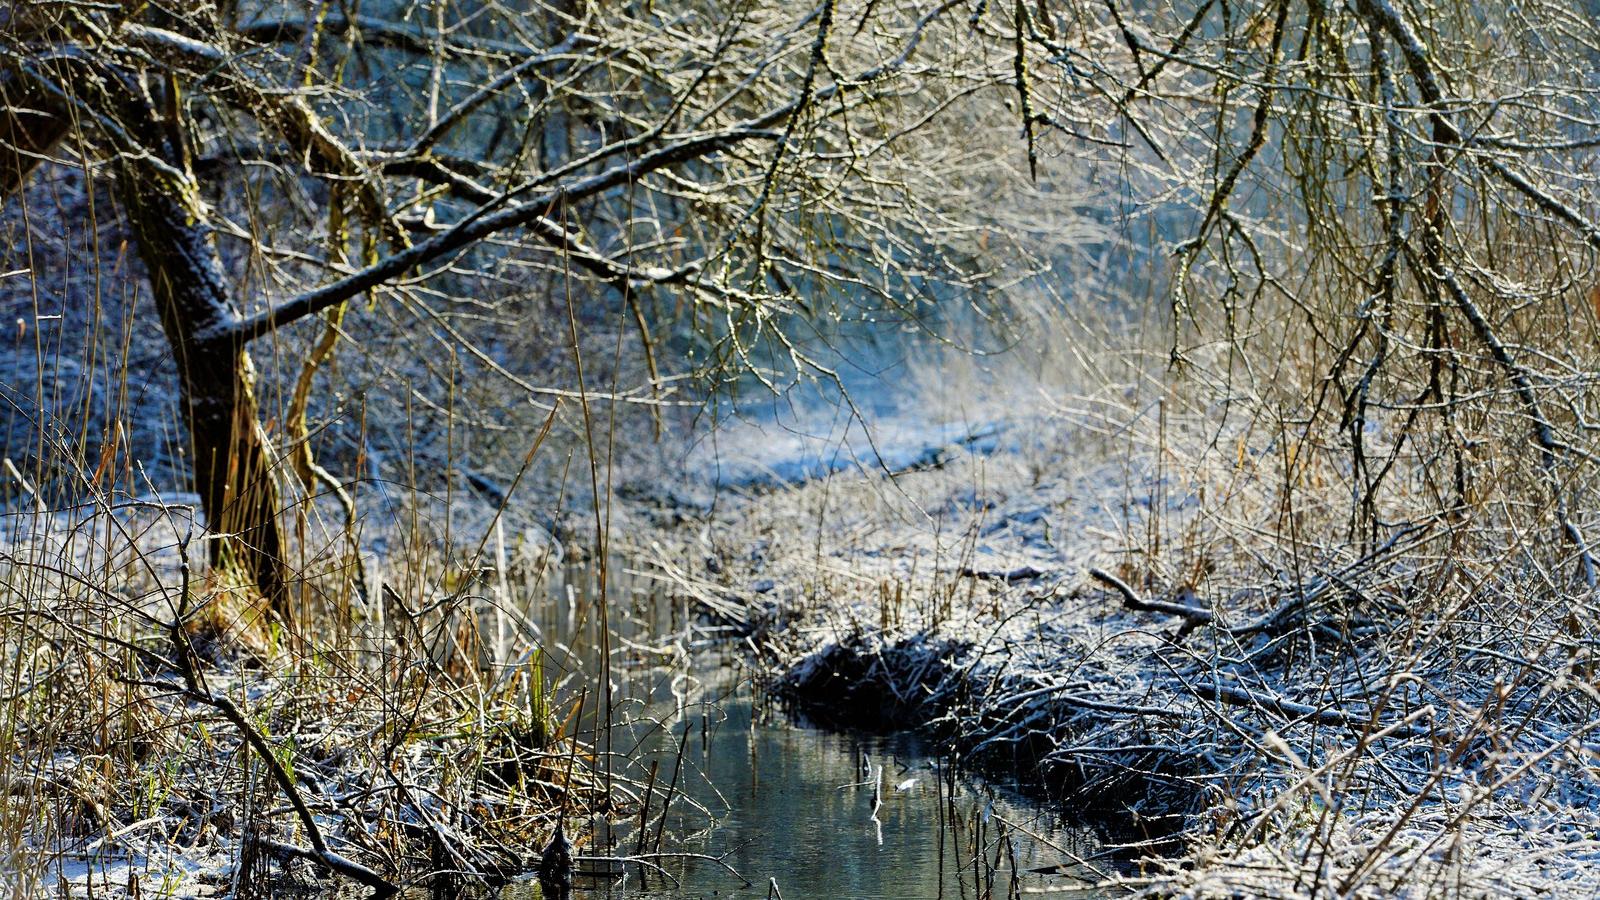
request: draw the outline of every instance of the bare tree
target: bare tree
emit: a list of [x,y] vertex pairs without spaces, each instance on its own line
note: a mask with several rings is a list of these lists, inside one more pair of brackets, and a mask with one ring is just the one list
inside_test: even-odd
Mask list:
[[1148,211],[1171,258],[1167,311],[1173,372],[1213,384],[1224,410],[1280,409],[1301,428],[1299,442],[1346,462],[1352,535],[1372,544],[1398,523],[1383,499],[1397,477],[1426,489],[1449,518],[1492,514],[1489,498],[1535,503],[1591,591],[1597,564],[1584,530],[1592,483],[1597,262],[1600,252],[1600,194],[1592,170],[1600,101],[1591,73],[1600,36],[1591,4],[1561,0],[1523,4],[1406,0],[1182,0],[1145,4],[1114,2],[1024,5],[973,17],[1000,37],[1012,30],[1024,104],[1031,92],[1019,73],[1053,68],[1078,90],[1056,98],[1032,88],[1032,118],[1044,124],[1088,109],[1087,136],[1116,144],[1132,183],[1161,202]]
[[[353,17],[320,2],[297,15],[276,4],[177,7],[24,4],[9,11],[0,54],[2,189],[13,193],[49,154],[71,156],[114,183],[180,371],[194,480],[213,531],[213,562],[243,570],[282,613],[288,609],[279,467],[261,423],[250,346],[270,335],[322,316],[325,332],[301,372],[289,418],[292,466],[306,484],[339,485],[311,459],[303,425],[312,375],[336,345],[347,302],[436,281],[445,286],[506,256],[611,293],[633,322],[653,376],[657,367],[645,297],[653,292],[687,300],[693,320],[711,323],[713,361],[758,369],[750,349],[759,336],[777,342],[798,366],[812,365],[771,323],[847,294],[904,310],[999,282],[977,252],[981,161],[973,143],[930,141],[924,134],[972,118],[976,97],[1011,90],[1011,57],[978,53],[958,4],[874,3],[847,10],[829,0],[806,10],[763,4],[605,8],[487,3],[373,6]],[[227,217],[228,191],[274,196],[305,224],[299,235],[278,239]],[[217,233],[245,240],[245,255],[270,260],[280,289],[239,294],[237,267],[216,248]],[[276,181],[250,181],[253,166],[277,173]]]

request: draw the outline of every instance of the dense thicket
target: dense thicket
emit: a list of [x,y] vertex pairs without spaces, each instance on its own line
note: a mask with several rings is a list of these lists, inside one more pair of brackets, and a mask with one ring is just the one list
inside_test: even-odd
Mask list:
[[[656,417],[732,388],[778,392],[799,379],[845,386],[851,338],[912,334],[971,347],[1016,343],[1041,356],[1058,344],[1128,350],[1078,361],[1125,374],[1128,422],[1154,382],[1162,409],[1201,431],[1192,482],[1222,485],[1205,512],[1238,551],[1301,575],[1316,547],[1337,541],[1357,557],[1426,533],[1426,570],[1454,587],[1540,583],[1549,633],[1587,678],[1600,564],[1593,547],[1600,202],[1591,158],[1600,141],[1596,11],[1580,0],[1492,3],[1461,0],[880,0],[645,2],[27,2],[0,9],[0,193],[10,245],[0,251],[0,298],[18,330],[4,365],[6,496],[36,524],[58,506],[143,510],[175,486],[193,489],[204,528],[181,539],[211,577],[198,602],[151,565],[137,588],[112,587],[109,545],[78,575],[43,558],[13,556],[17,620],[45,619],[60,631],[43,657],[25,630],[7,633],[7,650],[59,674],[44,657],[87,646],[104,686],[141,659],[228,721],[257,753],[267,738],[225,694],[211,692],[187,634],[215,596],[236,593],[309,648],[329,616],[348,637],[351,598],[380,607],[362,550],[361,491],[471,489],[501,505],[556,424],[581,444],[596,556],[604,559],[609,491],[595,422],[631,407]],[[422,581],[447,599],[370,629],[380,657],[426,668],[422,620],[448,631],[471,581],[448,552]],[[338,537],[307,526],[321,502],[339,508]],[[1151,547],[1143,587],[1170,575]],[[17,676],[13,702],[47,683]],[[1193,582],[1218,562],[1197,553]]]

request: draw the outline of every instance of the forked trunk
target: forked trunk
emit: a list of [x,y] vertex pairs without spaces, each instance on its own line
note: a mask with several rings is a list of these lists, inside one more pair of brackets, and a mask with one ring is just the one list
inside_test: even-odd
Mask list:
[[[209,542],[212,565],[235,571],[253,583],[280,618],[287,622],[290,610],[279,497],[270,447],[258,418],[252,364],[242,339],[229,330],[238,319],[187,158],[183,114],[176,82],[143,77],[76,56],[59,64],[61,82],[71,84],[83,100],[106,112],[123,130],[112,134],[117,151],[118,187],[180,375],[182,400],[192,455],[190,464],[208,528],[220,537]],[[49,149],[70,131],[70,118],[51,92],[13,70],[0,72],[0,199],[18,190]]]
[[192,471],[209,529],[222,536],[210,543],[212,565],[249,577],[279,617],[287,620],[291,609],[272,451],[258,417],[253,366],[244,346],[228,329],[238,318],[209,232],[195,182],[181,168],[144,159],[125,159],[120,172],[120,192],[180,374],[182,401],[190,437]]

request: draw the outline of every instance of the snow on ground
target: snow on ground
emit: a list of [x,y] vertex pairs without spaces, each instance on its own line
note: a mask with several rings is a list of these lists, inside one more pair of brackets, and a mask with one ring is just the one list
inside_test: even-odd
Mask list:
[[[1172,465],[1180,456],[1163,442],[1128,440],[1081,416],[906,428],[879,437],[870,456],[852,431],[778,441],[754,427],[721,437],[719,459],[761,459],[759,465],[692,470],[724,487],[700,526],[644,531],[634,542],[677,589],[749,626],[781,692],[844,725],[927,728],[943,735],[971,764],[1031,775],[1061,803],[1152,855],[1130,886],[1175,895],[1600,896],[1595,754],[1599,695],[1586,678],[1567,677],[1571,655],[1552,639],[1559,618],[1516,577],[1442,577],[1427,521],[1398,529],[1376,549],[1304,542],[1286,554],[1259,523],[1230,518],[1273,507],[1244,471],[1255,454],[1240,450],[1223,473]],[[1125,581],[1147,608],[1133,608],[1108,581],[1086,576],[1092,567]],[[784,473],[784,477],[729,479],[727,471]]]
[[[678,469],[622,484],[615,527],[617,547],[672,590],[747,632],[781,693],[842,725],[928,728],[974,766],[1027,777],[1071,813],[1093,821],[1144,861],[1127,886],[1164,895],[1600,896],[1600,691],[1570,636],[1567,607],[1533,567],[1493,566],[1447,553],[1431,522],[1405,522],[1377,546],[1349,547],[1317,520],[1296,521],[1313,536],[1287,545],[1274,531],[1284,505],[1257,467],[1271,464],[1245,440],[1176,428],[1156,436],[1145,422],[1077,413],[1011,415],[927,424],[921,414],[862,428],[733,427],[698,445]],[[16,512],[0,524],[0,550],[36,576],[12,592],[20,615],[52,610],[48,559],[74,560],[59,576],[151,565],[139,584],[171,584],[182,518],[137,504],[114,514]],[[215,859],[172,852],[156,825],[64,856],[56,878],[107,883],[208,887],[184,867],[219,870],[236,850],[215,842]],[[562,550],[544,531],[524,542],[541,549],[539,569]],[[106,554],[110,546],[141,547],[145,556]],[[487,507],[457,512],[489,521]],[[461,530],[477,541],[489,525]]]

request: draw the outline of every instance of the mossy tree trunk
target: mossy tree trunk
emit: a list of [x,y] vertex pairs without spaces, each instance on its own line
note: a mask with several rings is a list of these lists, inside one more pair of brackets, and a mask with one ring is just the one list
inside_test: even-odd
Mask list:
[[[290,600],[274,458],[258,416],[253,367],[243,337],[233,331],[239,319],[207,221],[206,211],[188,161],[182,103],[174,80],[138,76],[110,67],[84,66],[81,58],[60,65],[61,83],[74,83],[81,101],[112,116],[122,127],[117,144],[117,185],[181,379],[182,406],[190,440],[191,470],[208,529],[217,535],[209,544],[212,565],[249,579],[282,620],[290,616]],[[58,97],[14,71],[0,71],[0,199],[18,192],[48,151],[69,134],[71,118]]]
[[212,565],[250,579],[280,618],[289,617],[290,601],[274,454],[258,416],[254,368],[242,338],[233,330],[239,319],[206,218],[206,210],[187,162],[178,104],[170,100],[144,137],[144,145],[160,153],[122,155],[118,170],[118,188],[180,376],[182,405],[190,440],[192,474],[209,529],[217,535],[209,545]]

